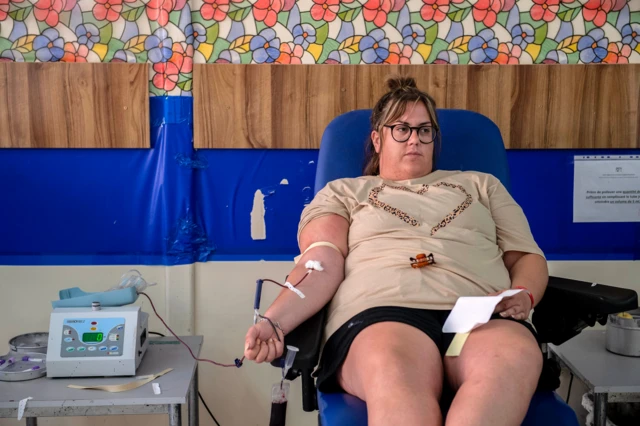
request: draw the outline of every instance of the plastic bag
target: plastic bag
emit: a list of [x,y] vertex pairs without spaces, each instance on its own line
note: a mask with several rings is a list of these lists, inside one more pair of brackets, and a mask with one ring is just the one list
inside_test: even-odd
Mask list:
[[143,278],[141,273],[137,270],[133,269],[127,272],[121,276],[120,283],[116,286],[106,291],[120,290],[132,287],[135,287],[137,292],[139,293],[145,290],[147,287],[156,285],[156,283],[149,283]]

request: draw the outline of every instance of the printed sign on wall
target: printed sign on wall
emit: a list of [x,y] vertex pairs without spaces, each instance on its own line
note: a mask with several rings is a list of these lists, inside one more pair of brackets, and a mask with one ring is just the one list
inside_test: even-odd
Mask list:
[[627,155],[625,156],[574,156],[574,183],[573,222],[640,222],[640,155]]

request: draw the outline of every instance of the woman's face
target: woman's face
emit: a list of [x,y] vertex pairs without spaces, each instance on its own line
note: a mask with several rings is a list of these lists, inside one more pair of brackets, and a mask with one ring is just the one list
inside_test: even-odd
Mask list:
[[[418,127],[433,126],[426,106],[421,102],[408,104],[403,115],[396,120],[383,127],[380,132],[372,131],[372,140],[376,151],[380,157],[380,175],[383,179],[396,180],[403,180],[419,178],[432,172],[434,143],[422,143],[419,138],[418,129],[411,130],[407,127]],[[411,133],[406,142],[397,142],[392,135],[392,128],[387,126],[400,125],[395,131],[396,136]],[[423,129],[422,140],[428,140],[427,129]]]

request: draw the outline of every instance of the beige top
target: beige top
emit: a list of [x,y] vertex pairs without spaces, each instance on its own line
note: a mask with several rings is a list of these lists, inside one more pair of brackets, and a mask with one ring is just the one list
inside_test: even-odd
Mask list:
[[[480,296],[511,287],[510,277],[501,257],[505,251],[519,251],[544,255],[534,240],[527,220],[521,209],[496,177],[478,172],[436,171],[422,178],[400,181],[389,181],[373,176],[335,180],[326,185],[303,210],[298,233],[313,219],[330,214],[338,214],[350,222],[348,241],[349,252],[345,261],[345,278],[330,304],[325,332],[325,340],[353,316],[366,309],[379,306],[398,306],[427,309],[450,310],[459,296]],[[435,264],[420,268],[412,268],[410,259],[421,253],[432,254]]]

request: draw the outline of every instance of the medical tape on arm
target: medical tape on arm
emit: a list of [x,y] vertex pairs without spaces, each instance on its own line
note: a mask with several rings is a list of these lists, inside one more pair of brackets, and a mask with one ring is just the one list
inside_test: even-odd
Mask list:
[[332,248],[340,253],[340,255],[344,256],[341,250],[334,244],[330,242],[326,241],[320,241],[312,244],[302,253],[298,256],[294,258],[294,262],[297,264],[301,257],[310,250],[316,247],[323,246],[329,247]]
[[286,282],[285,285],[285,286],[296,294],[302,299],[306,298],[305,297],[305,296],[300,290],[293,286],[290,282]]

